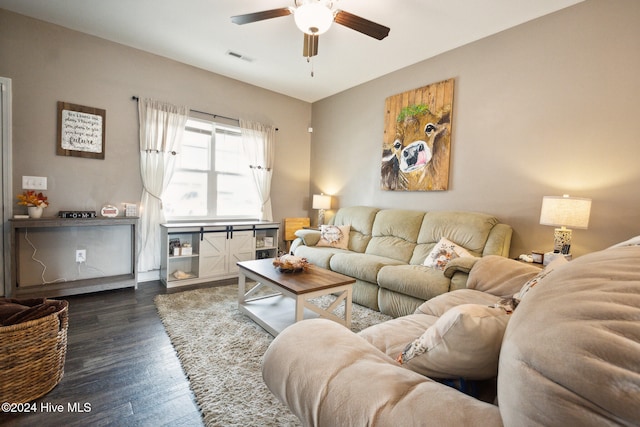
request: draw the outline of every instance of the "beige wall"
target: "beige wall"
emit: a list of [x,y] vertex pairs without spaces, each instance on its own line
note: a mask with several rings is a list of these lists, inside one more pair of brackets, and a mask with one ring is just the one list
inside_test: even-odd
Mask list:
[[[640,3],[633,0],[588,1],[406,68],[318,102],[313,105],[150,54],[0,10],[0,75],[13,79],[13,109],[14,191],[20,191],[21,175],[47,175],[52,204],[46,215],[54,215],[59,209],[98,209],[104,204],[138,201],[141,190],[138,168],[136,107],[130,96],[151,97],[232,117],[241,116],[278,125],[273,201],[274,217],[317,215],[309,206],[309,195],[320,191],[336,195],[335,207],[361,204],[427,210],[474,210],[492,213],[515,228],[511,254],[551,249],[553,228],[537,224],[542,196],[564,194],[594,198],[589,230],[574,230],[573,253],[578,256],[640,233],[640,193],[638,100],[640,96],[640,27]],[[385,97],[451,77],[455,78],[455,89],[450,186],[448,191],[429,193],[384,192],[378,188]],[[60,100],[107,109],[107,158],[102,161],[55,156],[56,102]],[[310,137],[306,128],[311,123],[315,131]]]
[[[285,217],[306,215],[305,207],[309,186],[310,138],[307,130],[311,117],[311,104],[157,56],[0,9],[0,76],[11,78],[13,91],[13,164],[14,194],[21,191],[21,176],[26,175],[46,176],[49,180],[47,194],[51,203],[44,216],[55,216],[59,210],[98,210],[107,203],[139,202],[141,193],[139,163],[137,105],[131,99],[132,95],[157,99],[229,117],[240,117],[275,125],[279,130],[276,137],[276,159],[272,197],[275,221]],[[106,109],[106,159],[100,160],[56,156],[56,112],[57,100]]]
[[[594,199],[589,230],[574,230],[573,255],[597,250],[640,233],[640,78],[640,3],[635,0],[589,0],[582,3],[393,73],[313,104],[313,132],[311,144],[311,193],[320,191],[336,195],[335,206],[367,205],[424,210],[473,210],[491,213],[514,227],[511,256],[536,250],[552,250],[553,228],[538,224],[542,196],[567,194]],[[448,192],[388,192],[379,189],[384,103],[386,97],[452,77],[455,83],[450,184]]]

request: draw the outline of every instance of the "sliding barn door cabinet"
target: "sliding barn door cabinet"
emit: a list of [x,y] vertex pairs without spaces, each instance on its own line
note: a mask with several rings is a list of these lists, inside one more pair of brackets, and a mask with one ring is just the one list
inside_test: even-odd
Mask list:
[[194,223],[174,223],[161,225],[162,237],[161,279],[167,288],[182,286],[237,277],[238,273],[237,262],[261,258],[277,257],[279,237],[279,223],[258,221],[256,222]]

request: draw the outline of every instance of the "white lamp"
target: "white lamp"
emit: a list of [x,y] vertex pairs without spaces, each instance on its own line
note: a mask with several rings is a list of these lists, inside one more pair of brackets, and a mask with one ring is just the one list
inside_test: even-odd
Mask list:
[[324,0],[298,0],[295,4],[302,3],[294,10],[294,19],[297,26],[302,32],[312,35],[318,35],[327,31],[330,27],[334,18],[331,8],[332,2]]
[[560,227],[555,229],[554,236],[554,253],[569,254],[572,231],[566,227],[581,229],[587,229],[590,215],[591,203],[591,199],[565,196],[543,196],[540,219],[540,224],[545,225]]
[[331,209],[331,196],[325,195],[321,193],[320,195],[313,195],[312,208],[319,210],[318,215],[318,227],[324,223],[324,217],[325,209]]

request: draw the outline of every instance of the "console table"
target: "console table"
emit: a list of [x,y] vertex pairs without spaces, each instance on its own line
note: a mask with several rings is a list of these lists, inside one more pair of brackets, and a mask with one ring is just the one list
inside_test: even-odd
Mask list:
[[[10,219],[10,282],[6,287],[5,292],[8,297],[20,298],[29,297],[53,297],[93,292],[111,289],[130,287],[137,287],[137,256],[136,237],[137,217],[118,217],[112,218],[101,217],[81,219],[45,218],[35,219]],[[20,263],[28,260],[21,256],[20,245],[28,245],[25,233],[34,232],[49,232],[53,237],[61,235],[67,236],[74,233],[79,234],[78,230],[86,231],[93,227],[96,232],[106,232],[105,226],[113,226],[124,227],[130,237],[127,241],[117,242],[118,247],[114,248],[112,242],[105,250],[127,253],[130,250],[130,271],[116,274],[108,274],[98,277],[80,278],[39,285],[33,285],[23,286],[20,270]],[[60,249],[61,253],[58,260],[48,261],[52,264],[62,264],[63,259],[69,264],[68,258],[73,255],[73,248],[64,247]],[[51,254],[55,254],[55,242],[43,238],[46,243]],[[102,250],[101,244],[92,241],[87,243],[85,237],[85,244],[98,245],[91,252]],[[100,268],[86,267],[101,273]],[[73,260],[69,262],[80,270],[80,266],[75,266]],[[99,253],[99,261],[104,262]],[[54,255],[49,255],[47,259],[52,259]],[[20,239],[23,234],[26,239]]]

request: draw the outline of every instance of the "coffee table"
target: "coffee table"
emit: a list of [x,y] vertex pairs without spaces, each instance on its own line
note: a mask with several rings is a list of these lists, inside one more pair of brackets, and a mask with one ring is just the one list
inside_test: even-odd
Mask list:
[[[281,272],[273,266],[273,259],[263,259],[238,262],[239,274],[238,309],[257,323],[275,337],[280,332],[289,325],[307,318],[321,317],[333,320],[349,328],[351,324],[352,294],[352,285],[356,282],[353,278],[312,265],[305,271],[291,273]],[[327,308],[320,307],[310,300],[317,297],[334,293],[338,298]],[[338,317],[333,311],[344,302],[344,318]],[[254,280],[258,283],[247,291],[246,286],[246,279]],[[269,290],[268,294],[263,295],[265,289]]]

